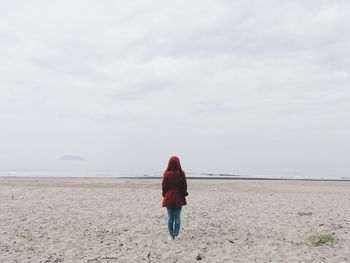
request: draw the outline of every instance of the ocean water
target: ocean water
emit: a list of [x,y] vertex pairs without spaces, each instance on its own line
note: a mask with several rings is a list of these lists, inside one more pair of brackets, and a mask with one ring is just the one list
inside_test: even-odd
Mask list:
[[[0,177],[116,177],[139,178],[158,178],[162,177],[163,171],[159,170],[122,169],[118,168],[118,165],[104,164],[100,162],[83,161],[65,161],[59,161],[34,162],[36,161],[27,162],[0,161]],[[186,170],[186,176],[189,178],[227,179],[277,179],[324,180],[339,180],[350,181],[350,177],[333,175],[329,176],[325,175],[308,175],[299,173],[273,174],[261,174],[257,173],[253,174],[225,173],[214,171],[190,171]]]
[[145,176],[150,173],[153,175],[158,175],[158,173],[153,171],[147,171],[143,172],[133,169],[125,170],[117,168],[117,165],[105,165],[100,162],[94,162],[83,160],[79,161],[73,160],[59,160],[55,161],[47,161],[43,162],[35,161],[30,162],[26,161],[15,162],[11,161],[3,162],[5,161],[0,162],[0,176],[3,177],[134,177]]

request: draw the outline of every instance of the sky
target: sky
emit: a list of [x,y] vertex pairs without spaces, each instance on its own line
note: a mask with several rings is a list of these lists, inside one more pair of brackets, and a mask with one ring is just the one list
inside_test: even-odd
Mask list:
[[170,155],[178,155],[186,172],[211,172],[262,175],[349,176],[350,170],[350,58],[350,2],[346,0],[318,1],[302,0],[284,1],[278,0],[248,1],[244,0],[148,1],[137,0],[133,1],[0,1],[0,159],[3,167],[10,166],[14,168],[22,163],[41,163],[58,159],[65,154],[79,155],[88,160],[126,170],[163,171]]

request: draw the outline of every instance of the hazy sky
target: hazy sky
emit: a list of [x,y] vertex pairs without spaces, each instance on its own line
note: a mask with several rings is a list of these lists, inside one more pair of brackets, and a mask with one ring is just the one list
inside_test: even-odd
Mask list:
[[80,155],[88,160],[103,160],[122,169],[163,170],[170,155],[178,154],[186,171],[224,172],[258,174],[296,174],[336,176],[348,176],[350,172],[350,1],[273,0],[255,1],[238,0],[164,1],[47,1],[0,1],[0,159],[16,161],[55,160],[65,154]]

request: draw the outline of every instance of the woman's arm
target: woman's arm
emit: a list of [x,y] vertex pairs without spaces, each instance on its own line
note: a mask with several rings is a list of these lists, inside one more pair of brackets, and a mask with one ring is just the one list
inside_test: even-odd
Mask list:
[[187,188],[187,182],[186,177],[184,172],[183,175],[183,187],[182,185],[183,189],[182,189],[185,197],[186,196],[188,195]]
[[168,187],[167,180],[165,175],[163,175],[162,186],[162,195],[164,198],[167,191],[168,191]]

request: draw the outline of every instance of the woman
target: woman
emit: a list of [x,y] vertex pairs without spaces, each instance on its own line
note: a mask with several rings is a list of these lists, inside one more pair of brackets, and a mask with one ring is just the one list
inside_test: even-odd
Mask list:
[[[168,222],[169,240],[177,239],[179,233],[181,221],[181,209],[183,205],[186,205],[186,201],[185,196],[188,196],[187,189],[187,183],[184,171],[182,170],[179,158],[174,156],[169,159],[167,170],[164,173],[162,183],[162,194],[164,198],[163,201],[162,206],[167,208],[168,216]],[[175,221],[175,226],[173,225]]]

